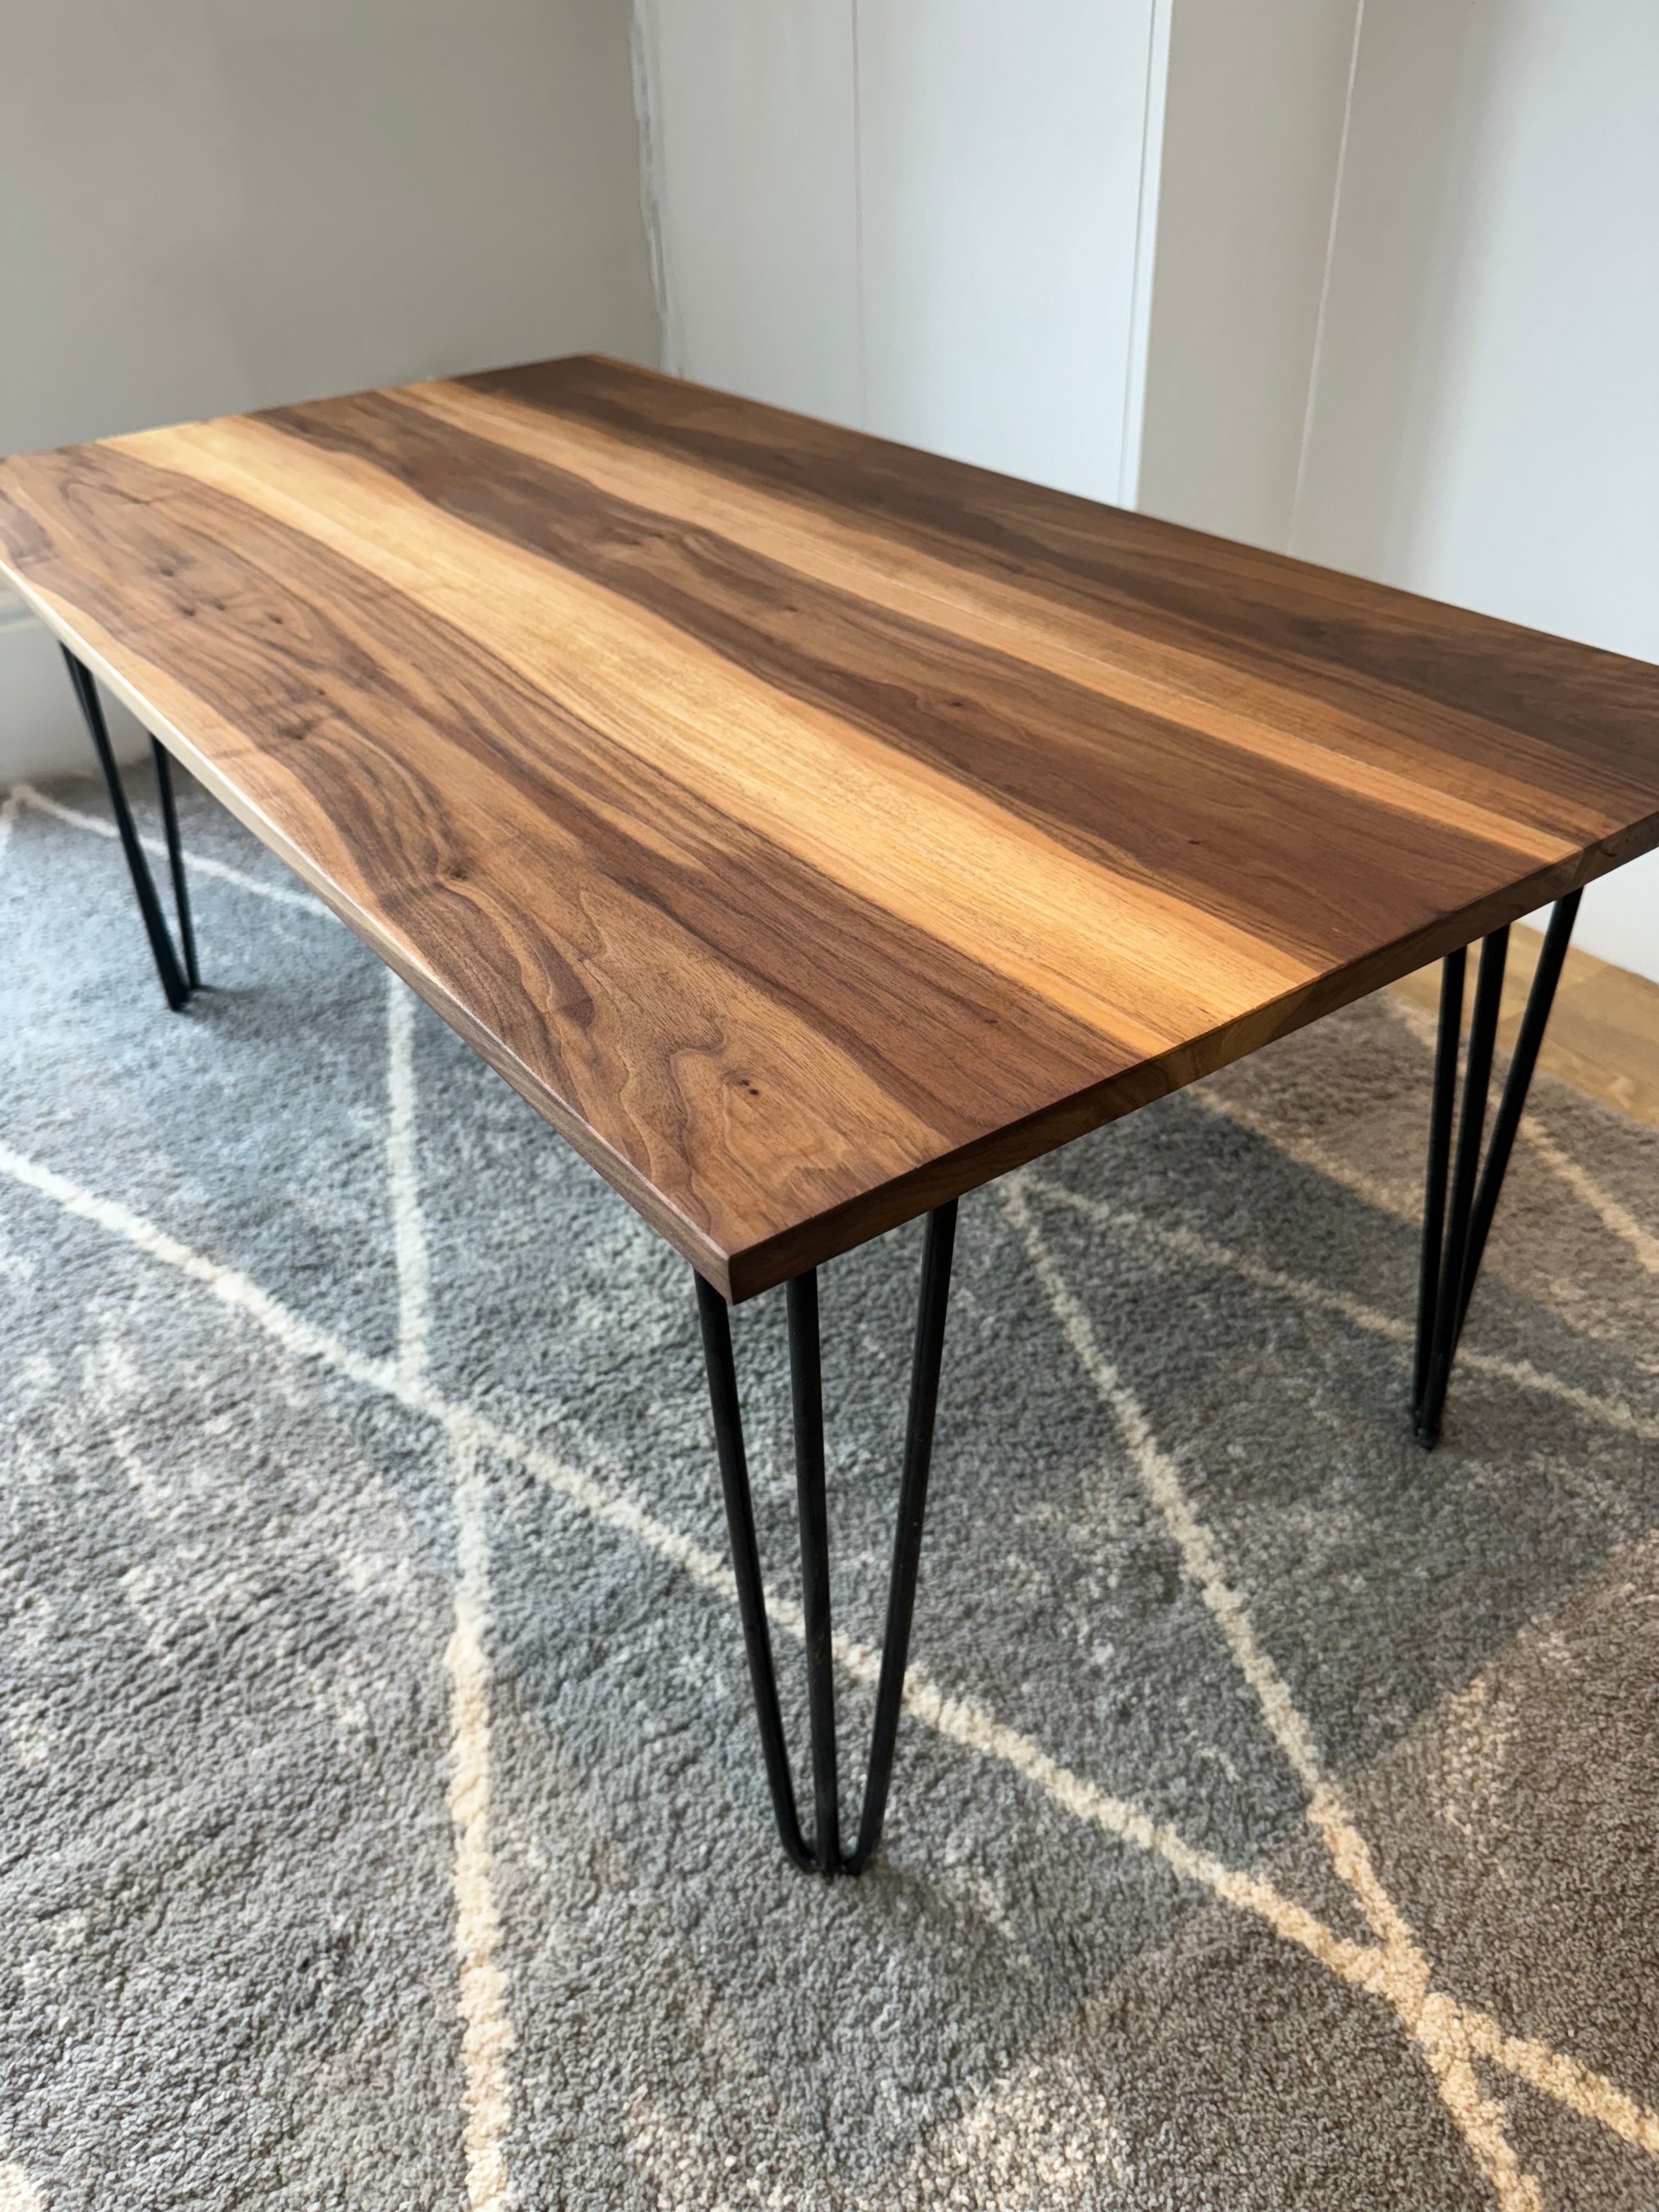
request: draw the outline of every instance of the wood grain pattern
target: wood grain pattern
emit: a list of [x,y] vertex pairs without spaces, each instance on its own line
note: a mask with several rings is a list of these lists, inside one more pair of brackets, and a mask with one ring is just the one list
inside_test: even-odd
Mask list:
[[1659,672],[1642,665],[605,362],[582,358],[189,426],[0,463],[0,568],[149,726],[725,1292],[741,1298],[1180,1085],[1659,843]]

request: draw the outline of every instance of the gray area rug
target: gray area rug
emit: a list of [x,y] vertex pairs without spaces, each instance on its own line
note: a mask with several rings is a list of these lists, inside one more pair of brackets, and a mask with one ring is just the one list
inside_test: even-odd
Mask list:
[[[1540,1079],[1472,1315],[1440,1452],[1416,1449],[1404,1413],[1429,1054],[1417,1018],[1376,1000],[966,1201],[915,1650],[885,1850],[864,1881],[827,1886],[788,1870],[773,1838],[731,1590],[688,1268],[219,809],[185,786],[208,994],[183,1018],[164,1012],[101,799],[88,784],[12,797],[0,814],[0,1297],[3,1297],[0,1940],[0,2207],[613,2207],[1653,2208],[1659,2201],[1659,1410],[1657,1134]],[[824,1271],[832,1522],[848,1768],[862,1771],[920,1243],[915,1227]],[[804,1723],[781,1297],[736,1315],[766,1561],[796,1741]]]

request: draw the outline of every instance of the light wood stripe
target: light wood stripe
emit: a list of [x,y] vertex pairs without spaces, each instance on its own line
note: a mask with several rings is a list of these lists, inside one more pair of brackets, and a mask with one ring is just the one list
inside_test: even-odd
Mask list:
[[581,477],[614,496],[653,508],[690,527],[714,532],[833,588],[877,599],[925,624],[941,623],[977,635],[1006,654],[1149,714],[1172,717],[1246,753],[1545,863],[1563,857],[1577,842],[1554,825],[1563,811],[1557,802],[1548,828],[1537,822],[1538,796],[1521,782],[1487,772],[1480,800],[1448,787],[1449,758],[1422,747],[1411,775],[1366,757],[1367,727],[1356,719],[1327,713],[1317,740],[1299,735],[1295,726],[1305,709],[1296,695],[1170,647],[1153,653],[1129,632],[1109,631],[1008,582],[987,580],[877,533],[771,500],[740,483],[662,457],[645,458],[617,434],[501,395],[443,380],[409,387],[399,396],[440,422]]
[[[1155,1053],[1310,979],[1307,967],[1191,907],[1079,860],[968,791],[847,726],[790,702],[611,595],[433,510],[378,471],[337,456],[323,457],[260,423],[235,419],[118,441],[137,457],[185,472],[302,531],[488,646],[543,692],[809,862],[828,878],[909,919],[1142,1054]],[[1156,1005],[1164,1017],[1156,1026],[1137,1017],[1135,1007]]]

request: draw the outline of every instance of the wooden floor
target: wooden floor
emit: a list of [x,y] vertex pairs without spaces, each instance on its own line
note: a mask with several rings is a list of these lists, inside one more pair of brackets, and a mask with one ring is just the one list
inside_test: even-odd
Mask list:
[[[1659,1128],[1659,985],[1575,949],[1569,951],[1540,1061],[1540,1066],[1590,1096]],[[1524,927],[1512,931],[1499,1031],[1499,1046],[1507,1052],[1512,1046],[1542,942],[1541,933]],[[1440,972],[1437,965],[1420,970],[1392,987],[1398,995],[1421,1009],[1437,1010]],[[1465,995],[1464,1027],[1467,1033],[1473,988]]]

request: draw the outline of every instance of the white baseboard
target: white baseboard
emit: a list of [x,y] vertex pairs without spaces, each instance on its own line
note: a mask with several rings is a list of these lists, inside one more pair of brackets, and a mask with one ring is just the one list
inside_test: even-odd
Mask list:
[[[0,789],[15,781],[92,770],[94,758],[56,641],[40,623],[11,601],[0,603]],[[103,696],[112,746],[121,760],[137,759],[147,745],[145,733],[127,709],[106,693]]]

